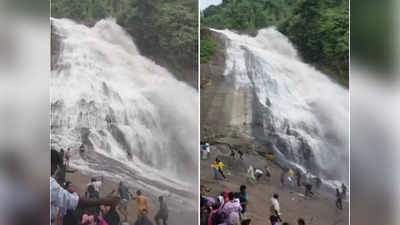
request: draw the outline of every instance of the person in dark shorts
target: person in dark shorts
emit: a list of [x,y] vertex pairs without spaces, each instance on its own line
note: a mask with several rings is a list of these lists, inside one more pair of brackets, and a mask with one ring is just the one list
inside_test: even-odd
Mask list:
[[119,209],[123,215],[127,214],[127,209],[129,198],[129,190],[127,186],[126,187],[122,181],[121,181],[118,188],[118,193],[120,197],[120,203],[118,207],[118,211]]
[[160,225],[159,220],[161,220],[163,221],[163,225],[167,225],[168,213],[168,208],[166,202],[164,200],[163,196],[159,196],[160,209],[159,210],[155,216],[155,218],[154,218],[157,225]]

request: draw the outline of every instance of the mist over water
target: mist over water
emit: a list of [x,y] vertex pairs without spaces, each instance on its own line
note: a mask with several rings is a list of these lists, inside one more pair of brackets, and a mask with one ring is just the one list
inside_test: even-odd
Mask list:
[[316,175],[320,176],[327,180],[338,180],[348,184],[348,155],[349,134],[348,130],[349,120],[349,91],[329,79],[327,76],[310,65],[303,63],[294,47],[286,37],[274,28],[260,29],[256,37],[241,35],[228,30],[212,30],[223,34],[226,38],[226,61],[225,76],[232,78],[236,90],[248,90],[250,95],[254,96],[256,102],[253,111],[257,111],[258,117],[246,122],[251,123],[259,120],[262,128],[253,130],[253,136],[267,140],[273,137],[275,141],[272,147],[281,155],[292,164],[301,168],[308,168]]
[[[57,19],[51,18],[56,34],[60,36],[61,46],[60,54],[51,75],[51,146],[58,149],[71,147],[73,152],[72,165],[79,169],[106,174],[110,177],[129,180],[129,174],[135,174],[135,179],[142,177],[150,181],[153,186],[159,184],[188,191],[197,185],[198,92],[193,88],[177,80],[168,71],[141,55],[131,38],[113,19],[105,19],[98,22],[91,28],[66,19]],[[77,149],[82,142],[89,148],[85,157],[80,156]]]

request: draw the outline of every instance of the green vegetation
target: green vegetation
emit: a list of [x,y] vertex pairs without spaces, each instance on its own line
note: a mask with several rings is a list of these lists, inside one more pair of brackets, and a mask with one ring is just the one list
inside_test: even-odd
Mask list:
[[197,0],[91,0],[52,0],[52,16],[58,18],[70,18],[76,21],[88,24],[93,24],[100,19],[108,17],[112,17],[116,18],[118,24],[122,26],[130,35],[134,37],[136,43],[142,53],[168,65],[169,69],[176,73],[182,73],[186,70],[193,70],[197,65],[198,52],[197,13]]
[[207,63],[214,52],[216,47],[216,42],[214,38],[209,34],[205,32],[201,32],[200,49],[200,62],[203,63]]
[[278,25],[291,16],[295,4],[295,0],[224,0],[223,3],[217,6],[211,6],[203,11],[201,20],[203,26],[208,26],[216,28],[224,28],[240,30],[257,29],[273,25]]
[[348,58],[349,40],[348,19],[349,17],[348,0],[224,0],[223,3],[217,6],[211,6],[203,11],[201,16],[202,26],[218,28],[226,28],[240,30],[247,30],[258,29],[270,26],[275,26],[293,42],[306,62],[313,64],[343,85],[348,86]]

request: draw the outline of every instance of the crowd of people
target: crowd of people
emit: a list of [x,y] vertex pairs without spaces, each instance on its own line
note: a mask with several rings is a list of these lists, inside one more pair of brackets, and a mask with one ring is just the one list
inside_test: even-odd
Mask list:
[[[247,189],[246,185],[241,185],[238,192],[231,191],[227,189],[217,195],[212,197],[208,195],[209,190],[205,187],[201,185],[200,208],[200,225],[251,225],[251,219],[247,217],[247,207],[249,203]],[[282,221],[280,207],[278,194],[274,194],[271,199],[270,217],[269,217],[271,225],[280,225],[282,222],[282,225],[288,225],[290,224]],[[300,225],[305,225],[305,219],[299,218],[297,222]]]
[[[238,192],[226,190],[214,196],[209,195],[210,190],[202,184],[200,188],[201,192],[200,207],[200,225],[247,225],[251,223],[251,219],[247,217],[248,195],[246,189],[246,185],[242,184]],[[308,171],[303,174],[299,168],[283,168],[279,178],[281,188],[288,186],[293,190],[295,189],[304,188],[304,199],[312,199],[315,194],[313,191],[313,186],[318,190],[322,186],[322,178],[313,175]],[[247,180],[249,184],[254,184],[263,180],[270,182],[272,177],[271,167],[274,159],[273,153],[267,153],[267,162],[263,168],[257,168],[250,165],[247,171]],[[271,196],[269,220],[271,225],[289,225],[289,223],[284,221],[281,217],[281,210],[279,200],[279,194],[276,193]],[[224,169],[224,163],[217,157],[213,162],[212,167],[215,180],[219,180],[220,175],[225,180]],[[347,188],[343,183],[340,191],[337,187],[336,192],[337,199],[336,202],[336,207],[341,210],[343,209],[342,201],[346,196]],[[306,223],[303,218],[298,218],[297,225],[305,225]],[[210,145],[206,143],[204,150],[209,152]],[[235,154],[231,148],[231,157],[235,158]],[[243,154],[240,154],[240,159],[243,160]]]
[[[139,225],[153,225],[153,223],[148,217],[149,210],[148,199],[142,194],[141,190],[137,190],[135,194],[129,191],[128,185],[121,181],[118,186],[117,191],[113,190],[109,193],[103,194],[100,192],[104,182],[103,176],[96,177],[92,177],[86,187],[85,193],[83,197],[77,193],[75,185],[70,181],[66,181],[66,167],[69,167],[69,161],[71,152],[70,148],[66,152],[62,150],[58,151],[52,149],[51,154],[50,200],[51,206],[50,210],[51,222],[52,225]],[[168,215],[168,208],[163,196],[159,196],[159,209],[154,218],[155,224],[160,225],[161,220],[163,225],[167,225]],[[128,202],[131,200],[136,201],[136,212],[137,218],[134,224],[128,221]],[[80,152],[84,152],[84,147],[80,146]]]

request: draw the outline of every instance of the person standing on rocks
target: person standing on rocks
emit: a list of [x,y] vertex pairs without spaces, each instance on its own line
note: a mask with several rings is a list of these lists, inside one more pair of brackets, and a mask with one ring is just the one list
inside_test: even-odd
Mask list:
[[164,200],[163,196],[159,196],[160,209],[159,210],[155,216],[154,219],[157,225],[160,225],[159,220],[161,220],[163,221],[163,225],[167,225],[168,213],[168,208],[166,202]]

